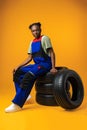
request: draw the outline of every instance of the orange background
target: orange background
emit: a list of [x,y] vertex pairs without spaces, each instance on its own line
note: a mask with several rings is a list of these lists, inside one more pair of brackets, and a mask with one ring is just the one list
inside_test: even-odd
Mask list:
[[56,54],[56,66],[66,66],[78,72],[82,79],[84,84],[85,89],[87,83],[86,79],[87,74],[86,76],[87,59],[86,61],[87,53],[87,21],[86,16],[87,18],[87,4],[85,0],[61,0],[63,1],[57,0],[39,0],[35,1],[29,0],[2,0],[1,4],[0,19],[1,24],[0,25],[0,33],[1,37],[0,44],[1,45],[0,50],[0,58],[1,62],[0,67],[1,69],[0,74],[1,72],[0,80],[1,92],[3,88],[5,92],[9,89],[13,90],[12,73],[13,68],[22,62],[27,56],[27,52],[30,40],[33,38],[30,31],[28,27],[31,23],[41,21],[42,25],[43,34],[47,35],[51,38],[52,44]]
[[[15,93],[14,86],[12,80],[12,72],[13,68],[22,62],[27,56],[27,52],[30,40],[33,38],[31,33],[28,27],[31,23],[40,21],[42,24],[42,34],[48,35],[51,39],[53,47],[55,51],[56,57],[56,66],[66,66],[74,70],[79,74],[82,79],[84,85],[85,93],[85,100],[87,93],[87,76],[86,72],[87,64],[87,1],[85,0],[34,0],[36,1],[30,0],[0,0],[0,70],[0,95],[2,95],[2,99],[0,99],[1,104],[3,102],[2,100],[5,95],[10,104],[10,102],[13,97]],[[35,92],[34,87],[31,94],[33,98],[35,96]]]

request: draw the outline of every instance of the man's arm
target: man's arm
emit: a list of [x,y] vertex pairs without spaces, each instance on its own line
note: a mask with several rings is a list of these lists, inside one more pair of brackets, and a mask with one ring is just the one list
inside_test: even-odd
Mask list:
[[28,64],[32,59],[32,55],[30,53],[29,55],[23,62],[13,69],[13,72],[14,74],[16,70],[21,67]]
[[52,65],[52,69],[49,71],[53,73],[57,72],[57,69],[55,67],[55,54],[53,50],[53,48],[49,48],[48,51],[48,53],[50,53]]

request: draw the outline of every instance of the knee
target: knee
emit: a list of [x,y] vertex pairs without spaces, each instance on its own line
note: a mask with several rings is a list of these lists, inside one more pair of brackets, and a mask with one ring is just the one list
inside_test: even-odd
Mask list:
[[20,76],[24,74],[24,73],[19,67],[19,70],[18,68],[13,76],[13,81],[15,82],[19,82],[19,80]]
[[32,73],[28,72],[24,75],[24,76],[20,86],[21,88],[25,89],[30,86],[29,85],[29,84],[33,84],[36,78]]

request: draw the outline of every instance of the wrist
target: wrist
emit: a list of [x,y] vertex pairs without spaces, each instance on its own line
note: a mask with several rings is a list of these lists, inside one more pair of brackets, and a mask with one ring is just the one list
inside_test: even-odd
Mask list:
[[53,67],[52,65],[52,69],[55,69],[54,65]]

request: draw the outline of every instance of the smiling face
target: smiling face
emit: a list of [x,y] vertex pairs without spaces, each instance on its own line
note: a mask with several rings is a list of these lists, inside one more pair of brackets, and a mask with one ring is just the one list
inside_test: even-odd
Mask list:
[[41,28],[37,25],[33,25],[31,28],[32,35],[36,38],[39,38],[41,35]]

